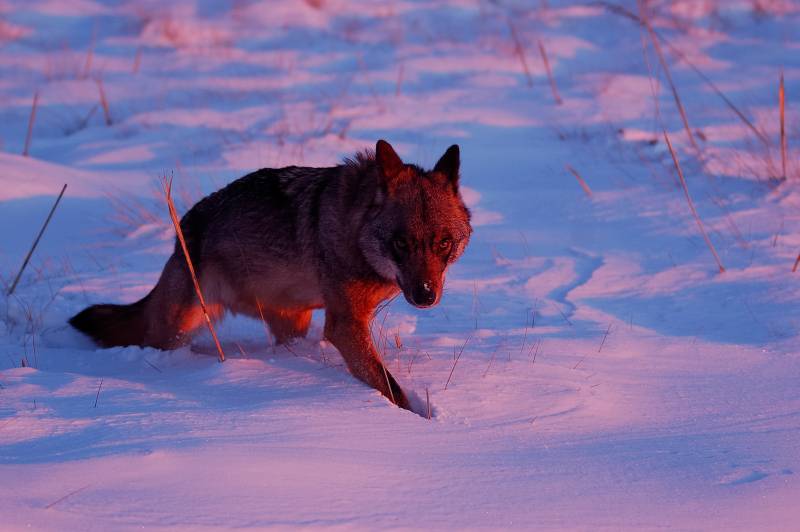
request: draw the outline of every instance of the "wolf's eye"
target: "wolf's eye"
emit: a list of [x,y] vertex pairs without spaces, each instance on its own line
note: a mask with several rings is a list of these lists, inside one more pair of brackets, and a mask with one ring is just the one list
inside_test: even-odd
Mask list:
[[449,251],[452,246],[452,241],[450,238],[446,238],[442,240],[441,240],[438,245],[440,251],[445,252]]
[[405,252],[407,249],[407,245],[406,241],[401,238],[395,238],[392,242],[393,247],[399,252]]

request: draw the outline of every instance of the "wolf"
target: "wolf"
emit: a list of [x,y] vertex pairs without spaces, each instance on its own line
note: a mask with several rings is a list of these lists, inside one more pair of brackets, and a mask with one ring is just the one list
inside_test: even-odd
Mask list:
[[[446,269],[463,254],[471,235],[470,213],[460,194],[460,152],[457,144],[447,149],[430,172],[403,162],[389,143],[380,139],[373,150],[362,151],[337,166],[320,168],[292,166],[278,169],[261,169],[236,180],[194,204],[179,223],[211,318],[218,321],[227,312],[246,315],[265,320],[278,344],[307,335],[313,309],[325,308],[324,336],[338,349],[351,373],[402,408],[412,410],[409,399],[383,363],[371,339],[370,323],[379,304],[401,293],[414,307],[427,308],[438,304],[442,295]],[[187,343],[206,321],[178,240],[153,290],[140,300],[128,305],[103,304],[90,306],[70,319],[69,323],[103,347],[137,345],[171,350]]]

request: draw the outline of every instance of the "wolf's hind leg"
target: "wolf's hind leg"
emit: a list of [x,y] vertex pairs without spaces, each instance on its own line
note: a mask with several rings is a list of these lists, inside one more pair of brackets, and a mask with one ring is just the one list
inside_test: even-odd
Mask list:
[[[196,331],[205,325],[205,317],[183,256],[174,253],[167,262],[156,286],[150,295],[147,330],[143,344],[163,349],[172,349],[188,343]],[[224,311],[222,305],[218,303],[214,293],[203,287],[207,309],[212,320],[220,318]]]
[[269,326],[278,344],[282,344],[287,342],[294,338],[305,337],[309,329],[312,316],[312,310],[283,310],[263,309],[264,318]]

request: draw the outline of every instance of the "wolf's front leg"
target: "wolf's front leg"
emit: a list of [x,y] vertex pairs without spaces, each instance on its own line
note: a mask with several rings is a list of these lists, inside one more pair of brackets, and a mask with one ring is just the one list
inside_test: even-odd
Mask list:
[[339,351],[347,364],[350,371],[355,377],[381,392],[386,397],[393,401],[398,406],[408,410],[412,410],[406,395],[386,367],[382,364],[370,337],[369,326],[369,320],[372,310],[365,314],[352,306],[346,305],[339,305],[326,308],[325,335]]

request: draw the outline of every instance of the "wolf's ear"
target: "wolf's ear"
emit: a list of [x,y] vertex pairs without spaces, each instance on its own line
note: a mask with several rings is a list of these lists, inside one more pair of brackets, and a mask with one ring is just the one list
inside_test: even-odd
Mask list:
[[448,148],[436,164],[434,168],[434,171],[445,175],[454,188],[458,188],[460,162],[460,153],[459,146],[454,144]]
[[404,167],[404,164],[389,143],[382,139],[377,141],[375,153],[376,155],[376,162],[383,177],[390,183],[396,179]]

